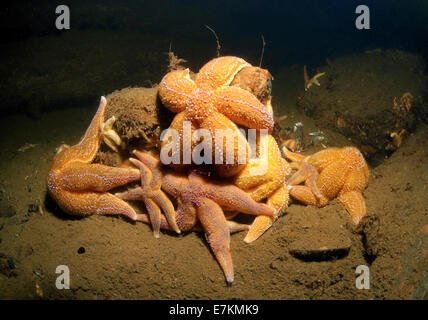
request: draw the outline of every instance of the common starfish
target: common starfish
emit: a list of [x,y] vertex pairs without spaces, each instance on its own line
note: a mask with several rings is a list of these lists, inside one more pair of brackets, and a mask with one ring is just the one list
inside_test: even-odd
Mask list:
[[318,80],[320,77],[325,75],[325,72],[321,73],[318,73],[310,79],[309,78],[306,66],[305,64],[304,69],[304,75],[305,87],[305,91],[306,91],[314,84],[318,86],[320,86],[320,84]]
[[[162,183],[161,162],[152,156],[149,162],[150,168],[142,162],[132,158],[128,159],[141,170],[141,187],[136,188],[125,192],[114,194],[118,197],[124,200],[141,200],[144,202],[150,218],[150,222],[152,226],[155,238],[158,238],[160,234],[161,222],[161,209],[163,210],[168,224],[171,230],[180,233],[180,229],[176,221],[176,216],[173,204],[161,189]],[[146,155],[140,151],[134,150],[133,152],[136,157],[145,160]]]
[[[234,275],[232,259],[230,251],[230,231],[236,231],[244,226],[228,223],[224,214],[223,209],[230,211],[237,211],[248,214],[274,216],[275,210],[264,204],[254,201],[249,194],[237,187],[227,182],[209,179],[202,176],[193,171],[188,175],[173,172],[165,168],[162,173],[162,188],[173,197],[177,199],[178,207],[176,216],[177,222],[181,230],[191,230],[199,220],[207,236],[209,244],[212,250],[223,270],[228,283],[232,283],[234,279]],[[147,153],[138,152],[136,155],[146,167],[152,170],[158,168],[159,160],[155,158]],[[171,230],[170,226],[165,219],[161,219],[161,228]],[[146,215],[142,215],[137,219],[144,222],[149,222],[150,217]]]
[[104,112],[107,103],[105,98],[101,97],[100,105],[85,134],[78,144],[72,146],[62,145],[54,159],[52,166],[48,173],[47,180],[47,188],[50,195],[65,212],[75,215],[84,216],[94,214],[107,215],[123,215],[133,220],[137,220],[137,215],[134,209],[124,201],[106,191],[126,184],[132,181],[140,179],[140,171],[132,168],[121,168],[111,167],[99,164],[91,164],[99,148],[102,138],[102,133],[100,129],[103,125]]
[[[366,187],[369,177],[369,170],[366,162],[360,151],[354,147],[344,147],[342,148],[329,148],[306,157],[289,151],[284,148],[284,152],[287,158],[309,164],[315,168],[319,173],[316,184],[322,196],[315,200],[314,187],[302,186],[293,187],[290,191],[293,197],[304,203],[311,204],[315,203],[319,206],[323,206],[329,201],[337,196],[339,201],[346,209],[349,213],[353,222],[357,225],[366,213],[366,207],[362,192]],[[301,170],[308,170],[308,167]]]
[[[273,118],[262,103],[251,93],[238,87],[229,86],[236,74],[243,68],[251,65],[239,57],[226,56],[217,58],[210,61],[201,68],[194,81],[190,78],[189,69],[172,71],[165,75],[160,84],[159,95],[162,102],[168,109],[178,114],[174,120],[173,128],[178,129],[181,141],[183,141],[183,121],[190,121],[195,128],[207,129],[211,135],[212,149],[212,155],[217,154],[220,161],[216,167],[221,176],[232,176],[243,169],[248,158],[248,145],[246,140],[240,132],[236,124],[255,129],[266,129],[271,132],[274,123]],[[229,132],[228,136],[233,137],[233,148],[226,148],[226,143],[217,137],[219,130],[225,130],[222,132]],[[169,142],[164,141],[162,147]],[[245,157],[241,162],[243,152]],[[181,145],[175,145],[178,149]],[[232,159],[231,164],[228,159]]]
[[275,140],[271,135],[265,135],[260,138],[259,146],[260,152],[259,158],[250,159],[246,166],[234,179],[234,184],[248,192],[255,201],[260,201],[267,198],[267,205],[275,209],[275,214],[273,217],[261,216],[256,217],[244,241],[248,243],[252,242],[261,236],[287,208],[289,199],[288,188],[285,184],[286,176],[292,171],[286,160],[282,158],[281,153]]

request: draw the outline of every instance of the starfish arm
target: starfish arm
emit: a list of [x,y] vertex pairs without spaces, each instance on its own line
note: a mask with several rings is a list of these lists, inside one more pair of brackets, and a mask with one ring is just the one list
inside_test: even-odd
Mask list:
[[286,183],[289,185],[298,185],[305,181],[307,178],[309,174],[307,169],[303,168],[302,163],[302,162],[295,161],[290,163],[290,167],[297,170],[292,176],[288,178]]
[[155,238],[159,238],[160,236],[161,220],[161,213],[160,209],[157,205],[153,200],[149,198],[145,198],[144,201],[148,214],[150,218],[150,223],[152,227],[154,236]]
[[275,216],[271,217],[263,216],[259,216],[255,218],[243,242],[250,243],[254,241],[260,237],[265,231],[269,229],[277,218],[279,216],[284,213],[288,206],[289,198],[289,192],[287,186],[283,185],[282,187],[276,190],[274,194],[268,198],[267,205],[270,207],[275,209]]
[[145,164],[140,161],[136,159],[130,158],[129,161],[137,167],[139,168],[141,177],[141,188],[148,194],[152,193],[151,192],[151,185],[153,177],[152,172]]
[[249,225],[245,224],[241,224],[231,220],[227,220],[227,223],[229,228],[230,234],[235,233],[243,231],[248,231],[250,227]]
[[[197,128],[193,123],[188,116],[186,110],[177,114],[172,121],[168,129],[167,129],[169,133],[166,136],[161,142],[161,150],[166,150],[163,148],[173,148],[169,153],[168,151],[168,156],[174,160],[176,156],[175,152],[179,152],[179,159],[178,163],[170,163],[169,165],[176,170],[183,170],[190,165],[184,163],[184,152],[188,149],[193,150],[198,143],[196,139],[192,139],[193,135],[197,129]],[[185,125],[186,121],[190,129],[191,130],[187,131],[190,136],[190,139],[186,138],[184,133],[185,129]],[[189,148],[187,144],[190,144],[190,148]]]
[[134,150],[133,153],[138,159],[152,171],[159,170],[161,164],[159,159],[153,156],[146,152],[142,152],[137,150]]
[[288,150],[286,146],[282,146],[282,149],[281,149],[285,157],[286,158],[292,161],[305,161],[306,156]]
[[222,268],[228,283],[233,283],[234,277],[233,263],[230,251],[230,233],[226,218],[225,218],[222,210],[218,204],[209,199],[200,198],[198,202],[197,213],[199,219],[206,233],[209,244],[217,260]]
[[312,81],[318,85],[318,86],[320,85],[318,79],[319,78],[325,75],[325,72],[321,72],[323,73],[317,73],[312,79]]
[[86,216],[94,214],[103,215],[122,215],[136,221],[137,215],[134,209],[124,201],[109,193],[82,192],[78,193],[74,193],[62,190],[62,192],[52,195],[62,210],[70,214],[80,216]]
[[[260,150],[258,158],[253,157],[249,159],[247,164],[243,170],[239,174],[234,177],[234,184],[243,190],[247,190],[254,189],[259,186],[265,183],[269,180],[270,170],[270,165],[274,157],[270,159],[270,135],[262,135],[258,144]],[[253,199],[259,201],[263,199]]]
[[221,86],[228,86],[233,80],[237,73],[245,67],[251,65],[241,58],[230,56],[218,57],[220,58],[213,59],[204,65],[196,76],[196,85],[201,88],[208,89],[213,89],[217,88]]
[[122,192],[115,193],[114,195],[119,198],[123,200],[129,201],[133,201],[142,200],[143,198],[143,194],[145,194],[142,188],[140,187],[136,187],[136,188]]
[[67,167],[61,171],[61,188],[66,190],[75,192],[92,190],[90,191],[104,192],[136,180],[140,179],[140,174],[139,170],[131,168],[125,168],[111,167],[99,164],[81,164]]
[[326,198],[331,199],[335,198],[339,193],[343,187],[346,180],[347,175],[349,171],[345,161],[340,159],[332,163],[321,171],[317,183],[318,187],[321,192]]
[[305,90],[307,90],[309,81],[309,76],[308,74],[306,65],[304,65],[303,74],[304,76]]
[[217,110],[235,123],[249,128],[258,129],[266,129],[270,132],[273,128],[274,122],[273,118],[266,107],[251,93],[238,87],[221,87],[214,91],[215,97],[215,103]]
[[176,218],[178,227],[179,226],[180,230],[187,231],[193,230],[198,221],[197,219],[197,215],[196,210],[193,205],[189,201],[185,201],[179,198],[178,199],[178,207],[176,213]]
[[290,163],[290,167],[294,169],[298,169],[298,171],[293,174],[287,181],[287,185],[297,185],[305,181],[305,185],[309,187],[318,199],[322,198],[323,196],[320,190],[317,185],[317,182],[319,175],[318,171],[311,165],[305,162],[300,162],[297,161]]
[[165,106],[166,107],[173,112],[180,112],[185,110],[194,93],[196,86],[194,82],[190,77],[188,68],[183,70],[177,70],[167,73],[161,81],[159,88],[159,95],[160,99]]
[[161,160],[147,153],[142,152],[135,150],[133,152],[141,162],[141,164],[147,168],[151,171],[151,178],[150,187],[153,189],[160,190],[162,185],[162,179],[164,175],[162,168],[162,165]]
[[339,159],[340,159],[341,155],[341,149],[339,148],[329,148],[320,151],[312,155],[307,158],[306,162],[310,163],[313,166],[320,172],[328,166]]
[[[187,203],[183,202],[178,198],[178,208],[176,212],[176,217],[177,223],[181,231],[199,231],[203,232],[203,230],[195,230],[195,227],[198,221],[197,217],[196,210],[191,203]],[[160,228],[163,230],[174,231],[169,224],[165,216],[161,214],[160,224]],[[147,224],[151,224],[150,217],[148,214],[138,214],[137,221],[143,222]]]
[[[265,167],[260,168],[259,164],[254,162],[250,160],[248,164],[245,167],[238,175],[234,177],[234,184],[240,188],[247,191],[252,189],[256,190],[256,188],[260,187],[266,180],[264,176],[264,173],[267,168]],[[256,201],[260,201],[262,199],[255,199]],[[253,171],[249,170],[253,169]]]
[[341,192],[342,193],[350,191],[362,191],[366,188],[368,181],[367,176],[365,172],[365,167],[359,167],[361,168],[356,168],[352,169],[346,178],[346,180]]
[[235,124],[225,116],[220,113],[214,111],[211,117],[205,117],[200,126],[201,128],[206,129],[211,133],[212,139],[212,151],[213,161],[216,165],[217,173],[224,177],[233,176],[243,169],[248,160],[249,154],[249,146],[245,137]]
[[349,191],[339,195],[338,199],[340,202],[346,209],[350,215],[353,222],[358,225],[361,220],[366,214],[366,207],[364,199],[360,191]]
[[55,158],[51,170],[57,170],[73,163],[90,163],[94,158],[99,148],[101,137],[100,126],[103,122],[104,114],[107,103],[106,99],[102,95],[98,109],[88,128],[79,143],[68,148],[62,148]]
[[160,191],[158,191],[153,193],[153,199],[158,206],[162,209],[163,213],[164,213],[169,225],[171,226],[172,230],[179,234],[181,233],[176,221],[176,215],[175,210],[170,199],[166,196],[164,192]]
[[317,205],[317,200],[311,189],[306,186],[290,186],[290,188],[289,192],[292,197],[297,200],[305,204],[310,205]]
[[278,180],[271,180],[273,181],[268,181],[265,183],[253,189],[247,190],[246,191],[250,194],[251,198],[255,200],[256,201],[261,201],[266,198],[267,198],[272,195],[272,193],[280,187],[281,183],[278,182]]
[[248,160],[249,154],[249,146],[245,137],[234,123],[222,114],[214,111],[211,117],[205,117],[200,126],[201,128],[206,129],[211,133],[212,139],[212,151],[213,161],[216,165],[216,169],[218,174],[225,177],[234,175],[243,169]]
[[288,207],[289,199],[289,190],[288,186],[284,184],[281,188],[277,189],[267,200],[267,205],[272,208],[276,210],[275,216],[277,217],[283,214]]
[[215,184],[206,180],[192,172],[189,176],[190,185],[196,189],[200,189],[197,191],[203,194],[208,198],[214,201],[227,210],[234,211],[238,211],[244,213],[256,215],[263,215],[274,216],[275,210],[262,203],[259,203],[253,200],[249,194],[241,189],[233,185],[221,184],[219,182]]
[[289,164],[282,157],[277,144],[275,140],[270,134],[261,139],[259,144],[261,156],[256,159],[251,159],[244,169],[234,180],[235,185],[248,192],[255,201],[260,201],[268,197],[284,184],[286,175],[291,171]]

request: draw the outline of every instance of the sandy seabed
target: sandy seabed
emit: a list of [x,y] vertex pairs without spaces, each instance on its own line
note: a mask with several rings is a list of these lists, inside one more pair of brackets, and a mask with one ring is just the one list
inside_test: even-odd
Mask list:
[[[76,219],[60,211],[46,194],[45,178],[57,148],[61,143],[74,144],[80,139],[95,111],[96,101],[89,107],[43,113],[39,121],[20,116],[2,117],[0,121],[2,158],[0,164],[0,299],[7,299],[56,299],[427,299],[428,279],[428,201],[426,196],[428,183],[428,127],[422,124],[409,136],[398,150],[372,170],[368,186],[364,193],[369,214],[357,229],[352,225],[345,209],[335,199],[322,209],[293,203],[282,217],[259,239],[251,244],[243,243],[244,233],[231,235],[231,249],[235,270],[235,283],[230,288],[226,284],[223,273],[202,234],[190,233],[178,236],[165,232],[156,240],[149,226],[115,217],[98,216]],[[286,77],[276,76],[273,91],[273,105],[277,116],[287,115],[285,126],[302,120],[307,133],[318,129],[312,119],[306,117],[295,103],[302,77],[300,68],[288,70]],[[350,242],[351,248],[345,256],[322,261],[301,260],[291,255],[288,249],[314,242],[337,246],[338,239]],[[70,268],[71,290],[58,290],[55,285],[57,275],[55,271],[60,264]],[[370,272],[370,290],[356,289],[356,268],[360,265],[368,265]],[[333,132],[326,131],[329,146],[343,146],[349,142],[346,138]],[[308,154],[316,150],[309,148]]]

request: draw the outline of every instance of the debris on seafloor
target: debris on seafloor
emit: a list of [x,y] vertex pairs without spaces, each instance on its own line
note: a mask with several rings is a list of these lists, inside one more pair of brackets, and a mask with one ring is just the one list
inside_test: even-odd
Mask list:
[[394,97],[393,102],[393,110],[397,112],[397,111],[401,111],[410,112],[413,104],[414,98],[412,94],[408,92],[406,92],[399,98],[401,99],[397,99],[397,97]]
[[404,129],[402,129],[399,133],[395,132],[391,133],[390,136],[393,140],[392,139],[392,144],[391,146],[387,146],[387,148],[394,149],[396,149],[400,147],[402,143],[405,136],[407,136],[408,132]]
[[320,144],[324,147],[322,148],[327,148],[326,143],[326,138],[323,132],[321,131],[315,131],[317,132],[312,132],[308,134],[310,137],[311,141],[311,145],[316,146]]
[[318,79],[319,78],[325,75],[325,72],[318,73],[314,76],[311,78],[309,78],[306,65],[304,67],[304,75],[305,91],[307,91],[314,83],[316,86],[320,86]]
[[120,137],[113,128],[113,125],[116,119],[115,116],[113,116],[107,120],[103,125],[101,129],[102,134],[104,143],[111,149],[116,152],[118,152],[118,146],[119,148],[122,142]]
[[[289,150],[294,151],[292,152],[297,151],[299,146],[298,147],[297,143],[295,139],[288,139],[281,143],[281,147],[285,147]],[[284,155],[283,155],[284,157],[286,156]],[[282,151],[282,148],[281,149]]]
[[19,152],[25,152],[25,151],[35,147],[38,145],[36,144],[25,143],[25,144],[16,150]]
[[295,139],[297,144],[300,148],[302,151],[305,147],[304,138],[304,126],[302,122],[298,122],[294,124],[292,128],[292,132],[294,133]]
[[168,53],[168,60],[169,64],[167,68],[167,72],[170,72],[176,70],[181,70],[186,68],[181,64],[188,62],[187,61],[187,60],[180,58],[179,58],[171,51],[171,47]]
[[[334,60],[334,69],[327,66],[321,67],[321,71],[329,70],[329,78],[334,79],[334,90],[329,90],[328,85],[322,86],[317,90],[307,90],[297,100],[298,106],[302,108],[307,116],[313,118],[317,128],[333,130],[351,140],[362,152],[371,165],[375,166],[381,162],[404,142],[405,132],[412,133],[420,121],[425,119],[427,101],[424,93],[428,83],[428,79],[422,76],[419,70],[424,70],[425,63],[421,56],[397,50],[379,50],[368,53],[340,57]],[[387,93],[383,88],[391,88]]]
[[43,291],[39,283],[39,281],[37,277],[35,280],[35,290],[38,297],[42,299],[44,295]]

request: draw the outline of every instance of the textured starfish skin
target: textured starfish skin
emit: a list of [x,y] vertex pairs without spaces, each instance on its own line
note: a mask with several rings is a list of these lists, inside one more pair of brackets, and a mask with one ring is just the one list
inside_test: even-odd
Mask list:
[[52,166],[48,173],[47,180],[47,188],[50,195],[57,203],[61,209],[70,214],[81,216],[96,214],[124,215],[133,220],[136,220],[137,215],[133,208],[125,202],[106,191],[136,180],[140,179],[140,174],[138,170],[129,168],[120,168],[110,167],[98,164],[91,164],[98,150],[102,136],[101,131],[106,104],[106,100],[102,96],[98,110],[85,134],[78,144],[70,147],[62,145],[53,161]]
[[[160,83],[159,92],[160,99],[165,106],[172,111],[178,113],[179,120],[175,121],[174,128],[179,128],[183,120],[189,120],[197,128],[205,128],[211,133],[213,150],[213,156],[216,150],[221,157],[222,162],[217,167],[221,176],[232,176],[244,168],[246,162],[240,163],[238,157],[238,151],[241,146],[248,155],[248,146],[238,130],[236,124],[255,129],[266,129],[271,131],[273,127],[273,118],[259,100],[251,92],[229,85],[237,73],[243,68],[250,65],[241,58],[227,56],[214,59],[205,64],[196,76],[195,82],[190,78],[188,69],[172,71],[165,76]],[[225,130],[229,129],[234,138],[234,147],[232,151],[226,149],[224,144],[216,140],[215,133],[217,129]],[[232,152],[233,163],[225,167],[227,156],[226,151]],[[181,132],[179,139],[183,139]]]
[[[192,172],[188,175],[182,174],[165,169],[162,173],[162,189],[172,196],[177,199],[178,205],[176,213],[177,224],[181,230],[185,231],[193,229],[198,221],[201,223],[203,229],[207,235],[211,249],[216,257],[223,270],[228,283],[232,283],[234,279],[233,265],[230,250],[230,232],[245,229],[242,225],[231,224],[226,219],[223,210],[232,211],[237,211],[248,214],[259,215],[274,216],[275,210],[264,204],[254,201],[249,194],[229,182],[215,180],[206,178],[201,176],[195,172]],[[146,153],[139,152],[138,156],[142,163],[150,169],[155,168],[159,160]],[[160,228],[170,230],[172,228],[166,223],[165,219],[161,219]],[[149,220],[147,215],[142,215],[137,219],[146,223]]]
[[234,184],[250,193],[251,197],[256,201],[260,201],[267,198],[267,205],[275,209],[275,214],[273,217],[261,216],[256,217],[244,241],[248,243],[254,241],[261,236],[286,209],[288,206],[289,197],[287,185],[284,185],[286,177],[291,171],[287,161],[282,158],[281,153],[275,140],[271,135],[261,136],[259,144],[260,148],[260,154],[259,158],[251,159],[244,169],[234,178]]
[[[174,206],[167,196],[165,195],[161,189],[162,182],[161,165],[159,160],[155,159],[150,164],[150,168],[146,166],[143,162],[130,158],[129,160],[140,169],[141,175],[141,186],[126,192],[114,194],[121,199],[126,200],[139,200],[143,201],[149,214],[154,234],[157,239],[160,235],[161,221],[161,209],[165,214],[166,220],[171,229],[177,233],[181,232],[176,220]],[[144,153],[134,150],[133,154],[144,161],[145,156]]]
[[318,170],[317,186],[323,197],[314,200],[315,195],[309,187],[300,186],[292,187],[290,194],[295,198],[307,204],[313,204],[315,202],[318,206],[322,206],[332,199],[337,197],[342,205],[346,208],[350,215],[353,222],[357,225],[366,213],[366,207],[362,192],[366,187],[369,179],[369,170],[366,162],[363,156],[359,150],[353,147],[345,147],[341,148],[329,148],[306,157],[287,151],[286,156],[291,159],[306,162]]
[[310,164],[302,161],[296,161],[289,163],[290,167],[297,170],[287,181],[287,185],[291,186],[291,195],[295,195],[301,189],[293,187],[305,181],[305,184],[311,191],[316,198],[315,201],[316,204],[316,199],[320,199],[324,197],[323,196],[320,190],[317,185],[317,181],[319,176],[319,174],[316,168]]

